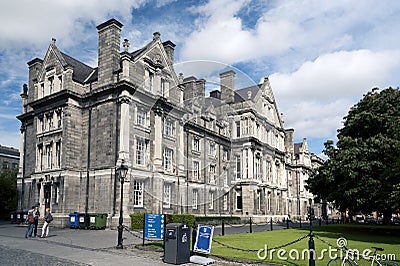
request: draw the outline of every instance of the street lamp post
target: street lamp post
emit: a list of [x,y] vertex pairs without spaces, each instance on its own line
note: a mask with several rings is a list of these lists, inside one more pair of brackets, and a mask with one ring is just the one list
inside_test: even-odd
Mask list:
[[125,180],[124,180],[128,171],[128,168],[125,164],[124,166],[124,161],[122,160],[121,164],[117,169],[117,175],[119,176],[121,184],[121,190],[120,209],[119,219],[118,232],[118,242],[116,248],[118,249],[122,249],[123,247],[123,243],[122,245],[123,239],[122,240],[123,226],[123,187]]

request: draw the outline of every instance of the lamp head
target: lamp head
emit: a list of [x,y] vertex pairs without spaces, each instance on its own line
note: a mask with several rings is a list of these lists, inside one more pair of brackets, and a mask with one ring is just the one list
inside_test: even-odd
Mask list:
[[117,173],[120,178],[120,179],[122,182],[125,178],[128,171],[128,167],[124,164],[124,160],[122,160],[121,164],[117,169]]

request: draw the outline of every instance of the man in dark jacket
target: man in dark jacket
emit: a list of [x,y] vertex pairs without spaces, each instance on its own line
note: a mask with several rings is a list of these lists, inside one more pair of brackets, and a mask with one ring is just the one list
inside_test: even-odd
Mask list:
[[33,236],[36,237],[37,237],[38,219],[39,221],[40,214],[39,207],[37,206],[35,207],[34,216],[34,227]]

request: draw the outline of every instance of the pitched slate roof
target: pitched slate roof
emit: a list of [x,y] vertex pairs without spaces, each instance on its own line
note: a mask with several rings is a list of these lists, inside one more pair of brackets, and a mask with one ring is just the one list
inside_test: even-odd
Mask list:
[[90,80],[97,80],[97,74],[95,75],[91,75],[92,73],[95,69],[75,59],[64,53],[60,52],[67,64],[73,68],[73,74],[72,78],[73,80],[82,84],[84,83],[87,78],[88,80],[89,76],[91,76]]
[[256,85],[245,88],[240,89],[235,91],[234,100],[236,102],[242,102],[248,100],[248,92],[251,92],[251,100],[255,100],[254,99],[261,87],[261,84],[257,85]]

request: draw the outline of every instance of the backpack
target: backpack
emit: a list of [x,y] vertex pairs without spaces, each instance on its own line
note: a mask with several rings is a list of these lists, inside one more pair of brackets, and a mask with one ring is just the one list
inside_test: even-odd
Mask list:
[[34,223],[35,221],[32,213],[31,213],[29,214],[28,215],[28,222],[30,223]]
[[46,219],[46,222],[51,223],[49,222],[53,221],[53,217],[51,213],[49,213]]

